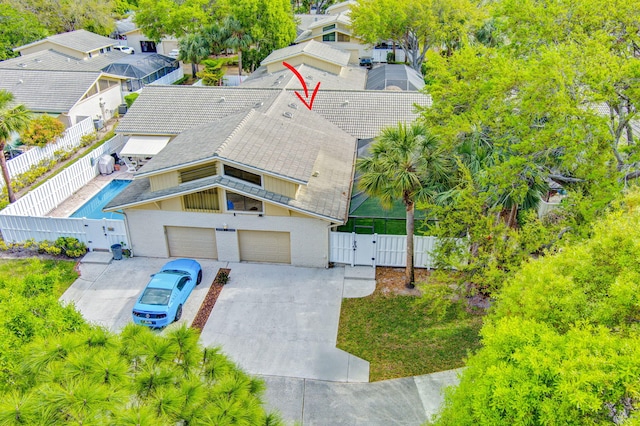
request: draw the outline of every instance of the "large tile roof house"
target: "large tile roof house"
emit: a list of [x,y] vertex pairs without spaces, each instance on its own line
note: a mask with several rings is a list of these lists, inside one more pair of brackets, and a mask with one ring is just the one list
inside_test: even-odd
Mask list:
[[113,46],[119,43],[115,40],[81,29],[79,30],[54,35],[47,38],[13,49],[23,55],[39,51],[52,49],[79,59],[86,59],[96,55],[104,54]]
[[[323,60],[315,63],[308,46],[281,49],[265,60],[259,73],[238,87],[147,86],[115,130],[133,140],[164,137],[166,146],[143,165],[134,175],[134,182],[106,206],[106,210],[122,210],[128,222],[130,242],[135,254],[156,257],[178,256],[210,258],[226,261],[251,261],[284,263],[302,266],[326,267],[328,263],[329,233],[332,228],[347,222],[357,148],[378,135],[382,128],[412,121],[417,117],[415,105],[428,106],[431,98],[419,92],[364,91],[365,71],[331,59],[341,57],[335,52],[321,49]],[[310,111],[298,98],[295,92],[303,92],[300,82],[289,69],[278,69],[278,61],[291,61],[309,87],[321,84]],[[357,85],[357,89],[345,89],[345,82]],[[340,66],[336,73],[330,71],[335,64]]]
[[20,52],[21,56],[0,62],[0,86],[12,92],[17,102],[26,104],[33,112],[44,112],[57,115],[62,122],[69,126],[89,117],[104,120],[111,118],[123,102],[122,90],[133,91],[178,69],[180,64],[174,59],[157,54],[143,55],[131,55],[112,49],[117,41],[83,30],[79,30],[53,36],[15,49]]

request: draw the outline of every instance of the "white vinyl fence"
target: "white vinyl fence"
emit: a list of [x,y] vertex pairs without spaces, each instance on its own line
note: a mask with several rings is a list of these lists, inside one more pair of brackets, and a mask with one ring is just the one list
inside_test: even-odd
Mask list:
[[[383,266],[402,267],[406,266],[406,236],[398,235],[383,235],[375,234],[369,235],[352,233],[330,232],[330,262],[348,264],[352,265]],[[436,237],[430,237],[414,236],[414,263],[415,267],[432,269],[435,263],[431,254],[436,247],[437,243]]]
[[37,241],[48,240],[54,240],[61,236],[73,236],[86,243],[90,250],[103,249],[109,249],[112,244],[124,242],[128,243],[124,220],[42,217],[58,206],[76,191],[85,185],[99,174],[97,159],[103,155],[118,151],[125,141],[121,134],[115,137],[83,157],[77,162],[12,204],[0,212],[0,229],[5,242],[23,242],[29,239],[33,239]]
[[[94,124],[90,117],[73,126],[69,127],[61,137],[55,143],[50,143],[43,147],[34,147],[14,158],[7,161],[8,169],[11,177],[25,172],[43,160],[53,158],[55,152],[63,149],[70,150],[80,145],[82,136],[89,134],[95,131]],[[0,180],[0,188],[5,186],[4,180]]]
[[184,77],[184,73],[182,68],[181,67],[176,70],[168,74],[161,78],[156,80],[149,84],[150,85],[169,85],[179,80]]

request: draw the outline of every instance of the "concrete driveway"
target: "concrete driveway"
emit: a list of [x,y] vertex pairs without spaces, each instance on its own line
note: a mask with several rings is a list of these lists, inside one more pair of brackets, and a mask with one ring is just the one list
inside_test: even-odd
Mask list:
[[344,267],[326,269],[293,267],[284,265],[234,263],[227,266],[231,269],[230,280],[221,293],[201,335],[201,342],[206,346],[218,346],[246,371],[251,374],[292,377],[344,382],[368,382],[369,363],[335,347],[345,280]]
[[[169,259],[134,257],[108,263],[91,263],[81,262],[80,267],[81,275],[59,300],[68,303],[73,303],[87,321],[100,325],[114,332],[119,332],[123,327],[132,322],[131,312],[136,300],[150,279],[150,275],[157,272]],[[219,267],[224,267],[226,263],[207,260],[199,260],[203,269],[203,282],[195,288],[183,308],[183,315],[179,323],[190,325],[198,311],[201,304],[204,299]],[[111,259],[111,254],[94,252],[99,260],[101,254],[106,255],[106,259]]]
[[[212,260],[198,259],[203,269],[203,281],[194,290],[184,306],[180,323],[191,324],[197,313],[219,268],[231,268],[230,280],[221,293],[207,324],[201,334],[201,343],[206,346],[221,346],[224,352],[250,374],[282,376],[344,382],[368,382],[369,363],[336,348],[337,335],[341,303],[345,286],[345,267],[327,269],[303,268],[280,265],[216,262]],[[132,321],[131,312],[135,302],[149,280],[150,275],[158,271],[167,259],[134,257],[106,264],[82,262],[80,267],[81,277],[60,297],[63,302],[72,302],[88,321],[117,332]],[[111,254],[104,253],[109,260]],[[355,284],[349,287],[359,289]]]
[[[363,297],[376,287],[369,268],[338,267],[330,269],[300,268],[290,266],[219,262],[210,260],[199,260],[203,268],[203,281],[193,292],[184,307],[181,323],[191,324],[219,268],[231,268],[230,280],[221,293],[201,335],[201,343],[207,346],[218,346],[248,373],[261,376],[267,384],[265,398],[267,409],[280,411],[286,423],[318,426],[349,425],[396,425],[419,426],[435,414],[442,402],[442,388],[458,383],[457,370],[367,384],[369,363],[335,348],[342,297]],[[117,332],[131,321],[131,309],[152,273],[157,272],[168,259],[132,258],[106,264],[80,263],[81,276],[60,299],[75,305],[87,320]],[[110,260],[110,255],[95,253],[96,257]]]

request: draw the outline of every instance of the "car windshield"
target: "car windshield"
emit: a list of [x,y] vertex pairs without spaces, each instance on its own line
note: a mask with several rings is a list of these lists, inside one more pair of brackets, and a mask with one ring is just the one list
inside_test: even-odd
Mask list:
[[169,289],[151,288],[147,288],[140,299],[140,303],[150,305],[168,305],[171,294],[171,290]]

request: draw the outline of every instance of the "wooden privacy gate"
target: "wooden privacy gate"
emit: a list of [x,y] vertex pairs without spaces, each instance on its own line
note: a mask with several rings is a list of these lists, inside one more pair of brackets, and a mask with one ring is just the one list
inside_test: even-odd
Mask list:
[[[406,266],[406,236],[399,235],[363,234],[335,232],[330,232],[330,262],[348,264],[354,266],[358,265],[375,266],[385,266],[402,267]],[[422,268],[433,268],[433,258],[431,254],[435,248],[437,241],[436,237],[430,237],[414,236],[414,266]]]

